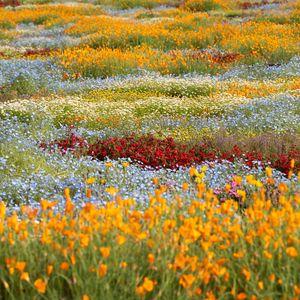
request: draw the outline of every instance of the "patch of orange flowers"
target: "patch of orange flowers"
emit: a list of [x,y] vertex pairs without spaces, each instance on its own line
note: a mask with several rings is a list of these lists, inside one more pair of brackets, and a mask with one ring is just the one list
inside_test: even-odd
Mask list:
[[[113,200],[104,207],[88,203],[81,209],[76,209],[69,189],[65,189],[66,208],[64,213],[55,212],[56,202],[41,201],[41,209],[34,216],[30,208],[22,207],[23,215],[13,214],[7,216],[5,204],[0,203],[0,221],[1,227],[0,240],[1,250],[0,259],[4,259],[5,267],[0,270],[0,274],[6,290],[16,294],[21,281],[24,289],[30,293],[33,284],[36,293],[43,294],[56,288],[54,279],[57,275],[77,283],[70,286],[74,291],[86,282],[94,282],[106,289],[119,289],[111,283],[120,280],[128,295],[146,297],[173,297],[180,295],[185,299],[196,296],[216,298],[224,293],[230,293],[235,299],[260,299],[262,295],[268,295],[268,291],[279,290],[285,280],[295,288],[283,291],[292,298],[299,297],[300,284],[298,280],[300,245],[300,199],[299,192],[292,191],[283,182],[280,194],[275,198],[269,199],[264,188],[258,185],[257,192],[253,194],[252,204],[241,213],[238,203],[232,200],[221,203],[211,190],[206,188],[204,182],[195,183],[199,195],[192,199],[185,199],[175,195],[173,201],[168,201],[163,197],[168,187],[162,186],[155,180],[157,189],[143,208],[136,206],[134,199],[123,199],[113,192],[111,196]],[[42,254],[35,260],[25,254],[31,249]],[[86,290],[80,295],[93,298],[93,292]],[[183,193],[187,193],[187,187],[183,184]],[[236,287],[232,290],[233,282],[236,282]],[[63,283],[60,292],[64,294]],[[272,176],[271,171],[267,169],[267,173]],[[243,178],[236,177],[237,182]],[[192,168],[191,173],[198,171]],[[271,263],[273,268],[267,269]],[[265,270],[262,276],[261,269]]]

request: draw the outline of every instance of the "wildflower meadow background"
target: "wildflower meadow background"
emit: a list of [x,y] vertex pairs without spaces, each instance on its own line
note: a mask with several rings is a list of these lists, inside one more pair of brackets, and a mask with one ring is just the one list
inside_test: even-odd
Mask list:
[[300,300],[300,0],[90,0],[74,2],[42,0],[0,0],[0,299],[98,300],[123,299],[173,300],[177,299]]

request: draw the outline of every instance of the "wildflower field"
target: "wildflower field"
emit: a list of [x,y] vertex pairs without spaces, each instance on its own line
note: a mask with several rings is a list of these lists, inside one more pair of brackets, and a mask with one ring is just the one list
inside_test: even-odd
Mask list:
[[98,300],[133,299],[165,300],[202,299],[300,300],[300,0],[94,0],[79,2],[40,0],[0,0],[0,299]]

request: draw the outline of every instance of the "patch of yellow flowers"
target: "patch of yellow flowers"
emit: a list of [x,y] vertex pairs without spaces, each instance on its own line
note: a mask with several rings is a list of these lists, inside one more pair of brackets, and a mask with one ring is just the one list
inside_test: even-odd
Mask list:
[[[163,197],[168,188],[160,185],[155,177],[152,182],[158,187],[154,194],[149,196],[149,200],[142,209],[133,199],[122,199],[118,194],[118,190],[112,187],[107,190],[111,195],[112,201],[103,206],[88,203],[81,209],[75,209],[68,189],[65,190],[66,205],[64,213],[57,213],[54,208],[57,203],[41,200],[41,208],[38,210],[23,206],[20,214],[14,213],[7,215],[5,203],[0,202],[0,230],[1,262],[0,277],[5,295],[17,296],[21,287],[31,298],[38,294],[43,294],[50,299],[55,290],[61,296],[77,295],[77,299],[111,299],[121,297],[124,292],[129,299],[143,298],[156,299],[219,299],[222,295],[227,299],[271,299],[275,294],[277,299],[299,299],[300,293],[299,271],[300,265],[300,192],[291,192],[283,182],[275,204],[264,196],[264,188],[249,175],[246,180],[256,185],[258,191],[252,195],[253,203],[240,214],[238,204],[231,199],[221,203],[213,193],[206,188],[204,180],[206,167],[199,172],[191,167],[190,174],[195,177],[198,193],[195,199],[185,199],[184,195],[189,190],[189,184],[183,183],[181,196],[174,196],[174,200],[170,202]],[[96,178],[87,178],[87,184],[93,184]],[[238,193],[243,198],[247,194],[241,189]],[[271,179],[272,171],[269,167],[266,172]],[[58,284],[57,278],[65,278]],[[243,178],[236,176],[236,182]]]

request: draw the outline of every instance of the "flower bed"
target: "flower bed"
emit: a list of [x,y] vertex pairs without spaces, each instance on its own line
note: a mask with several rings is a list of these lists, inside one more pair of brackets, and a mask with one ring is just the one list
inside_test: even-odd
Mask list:
[[300,299],[299,263],[300,245],[300,114],[299,1],[167,0],[97,0],[87,3],[50,3],[44,0],[4,1],[0,4],[0,299],[163,299],[253,299]]
[[156,138],[152,135],[140,136],[131,135],[127,137],[104,140],[99,140],[94,143],[88,143],[85,139],[78,136],[71,131],[66,139],[62,140],[56,140],[47,144],[41,142],[40,147],[44,149],[56,147],[63,153],[69,151],[77,155],[87,155],[103,161],[107,158],[114,160],[120,158],[128,158],[144,166],[149,166],[153,168],[164,168],[175,169],[181,167],[187,167],[207,161],[218,161],[226,160],[232,162],[236,160],[242,160],[244,164],[250,167],[254,167],[257,161],[263,162],[288,175],[291,168],[291,160],[292,162],[292,167],[296,172],[300,171],[300,152],[291,148],[284,154],[278,155],[274,154],[268,158],[261,152],[247,152],[240,148],[236,145],[224,153],[214,144],[188,145],[177,143],[171,138],[163,139]]

